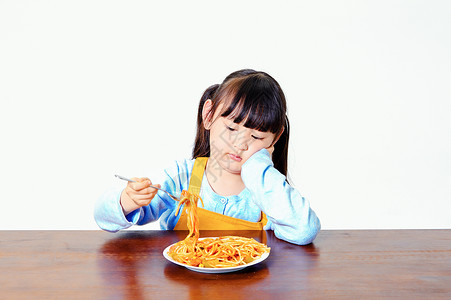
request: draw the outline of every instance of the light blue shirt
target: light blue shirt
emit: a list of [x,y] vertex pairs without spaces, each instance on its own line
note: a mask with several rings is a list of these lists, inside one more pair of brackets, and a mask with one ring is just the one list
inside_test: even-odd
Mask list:
[[[267,216],[268,222],[264,229],[274,230],[276,237],[292,243],[304,245],[312,242],[319,232],[321,227],[319,219],[311,208],[308,201],[294,188],[287,183],[286,177],[273,167],[273,163],[267,150],[262,149],[250,157],[242,167],[241,176],[246,187],[240,194],[231,196],[222,196],[215,193],[208,183],[207,176],[203,176],[200,195],[203,200],[205,209],[229,216],[253,222],[259,222],[262,210]],[[160,229],[174,229],[181,214],[175,215],[177,203],[163,192],[158,192],[149,205],[140,208],[125,216],[120,203],[120,198],[123,188],[106,191],[97,201],[94,212],[94,216],[98,226],[104,230],[114,232],[127,228],[133,225],[143,225],[160,219]],[[175,195],[180,195],[182,190],[188,190],[189,181],[195,159],[187,159],[182,161],[175,161],[174,165],[164,171],[164,178],[161,187]]]

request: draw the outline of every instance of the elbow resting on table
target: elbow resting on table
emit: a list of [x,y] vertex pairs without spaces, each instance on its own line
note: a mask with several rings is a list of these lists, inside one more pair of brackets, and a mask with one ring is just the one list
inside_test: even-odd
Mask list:
[[319,220],[317,220],[317,222],[306,228],[301,229],[291,233],[292,234],[283,234],[277,229],[274,230],[274,233],[277,238],[287,241],[294,244],[301,245],[306,245],[312,243],[318,234],[321,228],[321,226]]
[[94,210],[94,219],[99,228],[105,231],[111,232],[114,233],[119,231],[124,228],[124,226],[116,223],[108,213],[97,207]]
[[100,217],[96,214],[94,214],[94,217],[95,221],[99,228],[105,231],[114,233],[119,231],[122,229],[118,227],[120,226],[112,226],[112,224],[108,222],[103,222],[101,217]]

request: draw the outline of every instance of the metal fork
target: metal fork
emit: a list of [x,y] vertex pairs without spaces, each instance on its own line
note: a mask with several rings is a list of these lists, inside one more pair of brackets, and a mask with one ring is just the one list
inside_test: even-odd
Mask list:
[[[152,185],[149,186],[156,189],[157,189],[164,192],[168,195],[174,200],[176,201],[180,201],[181,200],[177,198],[171,194],[167,191],[165,190]],[[116,174],[115,177],[120,178],[118,179],[124,180],[130,182],[137,182],[133,180]]]

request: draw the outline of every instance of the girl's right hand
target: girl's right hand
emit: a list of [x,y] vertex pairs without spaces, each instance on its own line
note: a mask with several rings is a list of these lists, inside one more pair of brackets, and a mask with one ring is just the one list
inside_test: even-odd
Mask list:
[[[149,204],[154,197],[158,191],[158,190],[149,186],[153,184],[150,179],[143,177],[145,178],[133,178],[131,179],[137,182],[128,182],[126,187],[121,194],[120,203],[125,215],[127,215],[131,212],[141,207]],[[154,185],[157,187],[162,187],[159,185]]]

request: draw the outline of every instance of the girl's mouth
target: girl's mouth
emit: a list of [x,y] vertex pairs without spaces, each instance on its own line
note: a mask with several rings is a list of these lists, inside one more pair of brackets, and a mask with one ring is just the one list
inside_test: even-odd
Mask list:
[[242,158],[239,156],[229,153],[230,154],[228,154],[231,159],[238,162],[241,162]]

